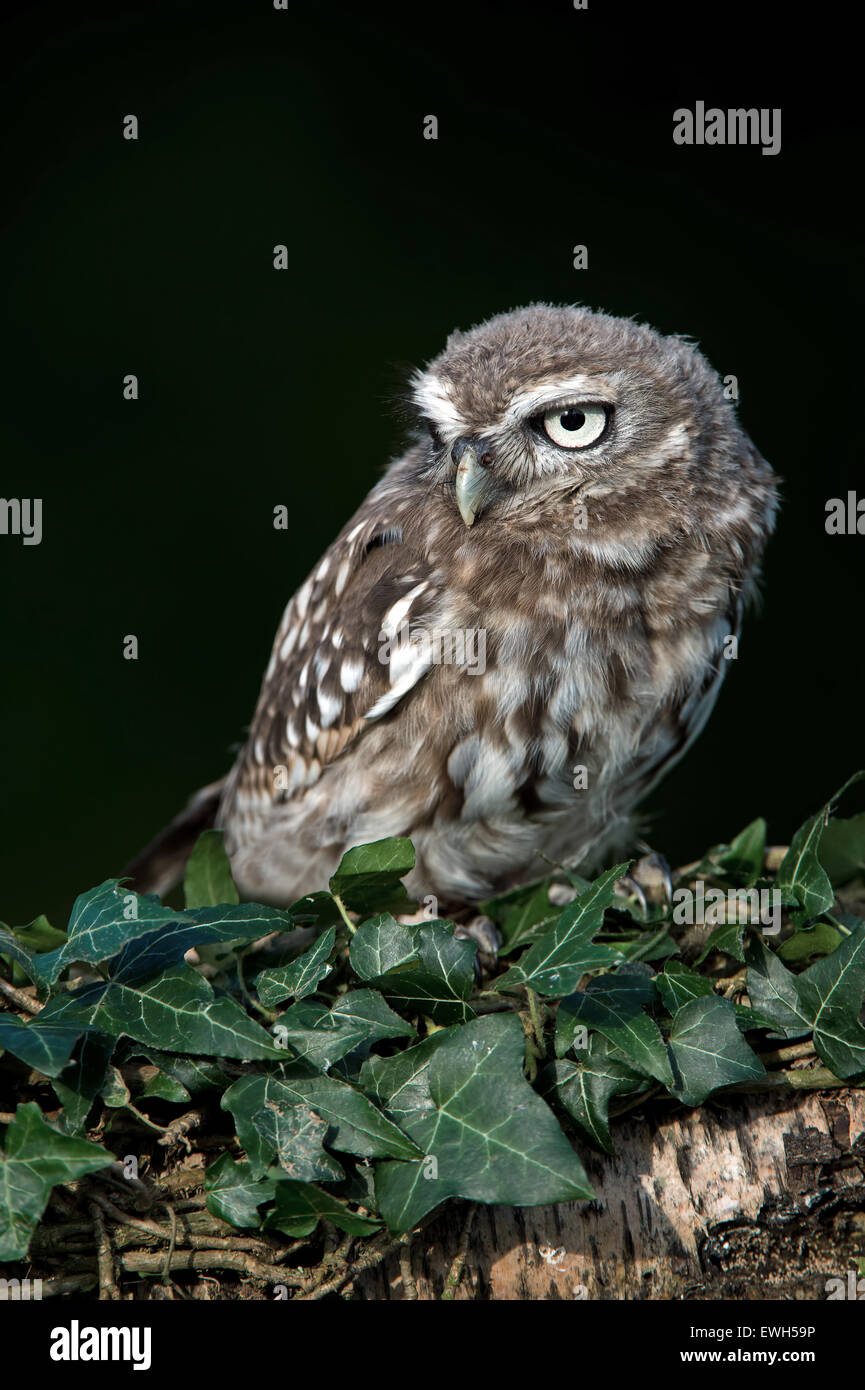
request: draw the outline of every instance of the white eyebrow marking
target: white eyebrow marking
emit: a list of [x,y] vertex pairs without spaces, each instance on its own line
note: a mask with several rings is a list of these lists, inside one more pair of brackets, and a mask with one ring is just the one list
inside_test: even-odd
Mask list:
[[609,379],[579,374],[565,379],[553,379],[516,394],[512,399],[505,414],[503,423],[511,424],[538,412],[547,402],[556,403],[568,395],[583,399],[612,403],[616,400],[615,389]]
[[443,382],[436,375],[418,371],[413,378],[413,394],[415,402],[422,413],[444,432],[458,434],[464,430],[464,423],[447,393]]

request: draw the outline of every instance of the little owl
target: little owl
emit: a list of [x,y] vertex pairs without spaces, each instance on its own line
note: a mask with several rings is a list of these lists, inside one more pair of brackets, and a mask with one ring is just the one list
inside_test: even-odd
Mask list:
[[712,709],[774,519],[776,492],[772,471],[744,432],[716,374],[690,342],[580,307],[534,305],[451,335],[443,352],[412,380],[415,434],[288,604],[279,627],[246,744],[227,777],[203,791],[129,869],[140,887],[164,891],[177,879],[197,833],[209,823],[222,827],[235,881],[243,897],[286,906],[327,881],[347,847],[391,836],[410,836],[417,854],[409,890],[452,905],[470,903],[548,870],[544,859],[577,864],[623,836],[631,810],[695,739]]

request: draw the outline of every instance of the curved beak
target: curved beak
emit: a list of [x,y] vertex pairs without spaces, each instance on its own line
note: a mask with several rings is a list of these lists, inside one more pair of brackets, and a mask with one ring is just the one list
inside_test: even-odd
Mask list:
[[[457,464],[456,481],[456,499],[459,510],[466,527],[471,527],[482,508],[485,497],[492,484],[492,476],[478,457],[479,444],[477,440],[459,439],[452,449],[452,457]],[[482,452],[481,456],[485,462],[492,456],[487,452]]]

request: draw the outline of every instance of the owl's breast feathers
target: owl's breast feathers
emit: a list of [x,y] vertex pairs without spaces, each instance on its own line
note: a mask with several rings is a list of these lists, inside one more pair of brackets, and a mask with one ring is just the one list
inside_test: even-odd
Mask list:
[[445,901],[476,897],[542,868],[537,853],[576,860],[595,844],[698,734],[724,676],[724,641],[738,632],[744,592],[761,540],[759,528],[739,497],[717,499],[709,520],[690,530],[650,505],[631,511],[622,531],[623,498],[598,500],[587,537],[575,530],[570,507],[542,516],[511,514],[504,525],[484,516],[470,531],[461,526],[451,500],[414,482],[407,457],[378,485],[289,604],[279,627],[247,743],[226,783],[219,813],[238,886],[251,897],[290,902],[326,878],[347,846],[393,835],[410,835],[419,855],[413,890],[437,892]]

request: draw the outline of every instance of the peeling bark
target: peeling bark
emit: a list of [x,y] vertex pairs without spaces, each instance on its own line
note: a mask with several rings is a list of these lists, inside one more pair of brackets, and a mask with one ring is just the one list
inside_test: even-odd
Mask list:
[[[680,1111],[670,1120],[637,1114],[613,1126],[616,1158],[582,1152],[598,1200],[535,1208],[479,1207],[472,1225],[461,1281],[454,1296],[463,1299],[825,1299],[827,1279],[844,1274],[865,1256],[865,1091],[849,1090],[720,1098],[696,1111]],[[459,1250],[468,1204],[454,1202],[411,1243],[409,1271],[419,1299],[439,1299]],[[406,1297],[407,1262],[403,1257],[362,1276],[355,1285],[355,1298],[398,1299]]]

